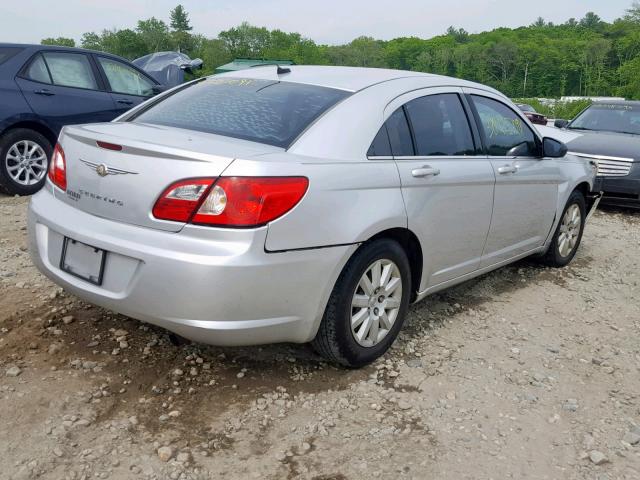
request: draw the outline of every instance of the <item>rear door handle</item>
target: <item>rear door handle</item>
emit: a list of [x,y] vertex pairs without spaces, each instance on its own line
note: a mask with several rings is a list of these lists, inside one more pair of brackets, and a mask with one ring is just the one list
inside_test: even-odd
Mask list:
[[48,96],[52,96],[56,94],[55,93],[47,89],[41,89],[39,90],[35,90],[34,93],[40,95]]
[[412,176],[417,178],[421,178],[431,176],[436,176],[440,174],[440,169],[432,167],[428,165],[423,166],[423,167],[412,170]]
[[503,166],[498,168],[499,175],[500,174],[504,174],[515,173],[518,171],[518,167],[515,165],[505,165]]
[[132,105],[134,102],[132,100],[120,99],[116,101],[118,102],[116,103],[127,105]]

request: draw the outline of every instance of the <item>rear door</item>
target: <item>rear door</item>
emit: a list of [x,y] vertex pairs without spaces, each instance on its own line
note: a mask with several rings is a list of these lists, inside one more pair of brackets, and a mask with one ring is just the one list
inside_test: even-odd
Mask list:
[[562,177],[556,160],[541,158],[541,141],[524,119],[522,114],[511,108],[497,96],[487,92],[473,89],[465,89],[469,100],[473,105],[483,141],[496,176],[495,198],[491,226],[481,267],[492,265],[512,258],[525,253],[542,245],[550,232],[556,211],[559,183]]
[[432,88],[399,97],[386,108],[390,117],[386,124],[391,143],[392,152],[399,170],[408,217],[408,226],[419,238],[424,254],[424,264],[421,290],[475,271],[479,266],[491,220],[495,177],[490,162],[483,155],[476,155],[476,137],[464,107],[461,89]]
[[154,95],[153,88],[156,84],[152,79],[127,63],[118,60],[113,58],[100,55],[95,55],[98,67],[103,75],[107,88],[110,92],[113,100],[116,106],[118,116]]
[[30,59],[20,73],[16,80],[32,110],[57,131],[64,125],[108,121],[116,117],[115,106],[110,94],[106,91],[89,54],[63,51],[42,51]]

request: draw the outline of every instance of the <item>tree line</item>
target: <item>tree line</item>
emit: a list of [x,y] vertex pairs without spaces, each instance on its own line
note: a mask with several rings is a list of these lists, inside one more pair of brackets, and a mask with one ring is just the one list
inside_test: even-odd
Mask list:
[[[364,36],[342,45],[324,45],[298,34],[244,24],[219,33],[215,39],[193,32],[187,12],[180,4],[171,11],[169,23],[154,17],[138,21],[134,29],[116,29],[84,33],[78,46],[112,53],[131,59],[153,52],[177,49],[193,57],[203,58],[205,67],[201,74],[209,74],[217,67],[235,58],[280,59],[292,60],[298,64],[338,65],[392,68],[427,72],[458,77],[490,85],[513,97],[608,96],[615,95],[640,100],[640,2],[635,0],[624,16],[608,23],[591,11],[579,20],[572,18],[561,24],[554,24],[541,18],[531,25],[513,29],[501,28],[472,35],[461,28],[449,27],[444,34],[428,39],[413,37],[400,37],[385,41]],[[43,39],[41,43],[76,46],[75,39],[61,37]]]

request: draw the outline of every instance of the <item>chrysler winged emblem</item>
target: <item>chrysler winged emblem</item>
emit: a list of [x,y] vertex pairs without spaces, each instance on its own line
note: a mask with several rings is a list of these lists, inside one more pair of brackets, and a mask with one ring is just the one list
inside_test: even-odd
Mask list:
[[80,159],[80,161],[93,170],[101,177],[105,177],[109,175],[137,174],[137,172],[133,172],[114,168],[110,167],[103,163],[95,163]]
[[103,177],[109,174],[109,169],[105,164],[101,164],[97,166],[96,169],[97,174]]

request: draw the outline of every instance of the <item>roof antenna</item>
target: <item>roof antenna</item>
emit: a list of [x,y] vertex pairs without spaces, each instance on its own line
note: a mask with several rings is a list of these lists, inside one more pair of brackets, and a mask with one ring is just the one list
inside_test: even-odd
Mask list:
[[277,74],[279,75],[286,74],[291,72],[291,70],[290,68],[282,67],[279,65],[277,65]]

